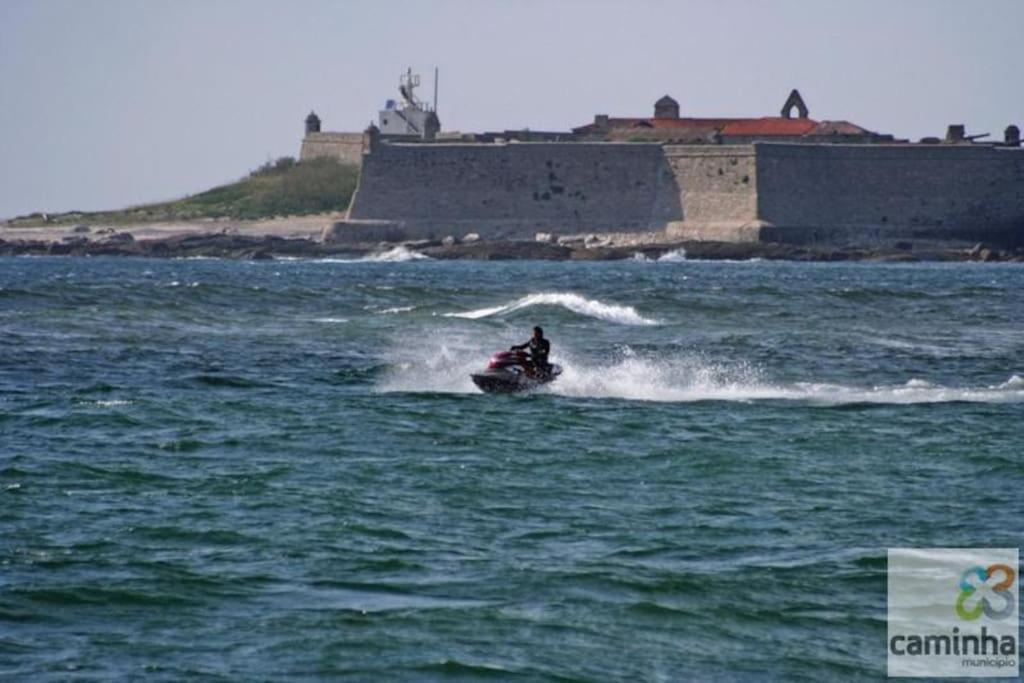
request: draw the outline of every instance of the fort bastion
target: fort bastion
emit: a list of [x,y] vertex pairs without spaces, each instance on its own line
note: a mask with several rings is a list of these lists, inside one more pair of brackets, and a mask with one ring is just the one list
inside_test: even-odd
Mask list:
[[362,133],[321,132],[319,117],[309,115],[300,158],[328,156],[361,166],[360,179],[346,218],[328,230],[328,240],[358,242],[440,238],[475,233],[486,239],[532,239],[536,233],[563,235],[633,233],[654,240],[774,241],[807,244],[882,244],[899,240],[1024,242],[1024,155],[1017,126],[1008,126],[1001,142],[981,142],[965,133],[963,125],[950,126],[945,139],[930,138],[914,143],[870,131],[846,121],[816,121],[796,89],[789,95],[779,116],[742,119],[680,118],[678,104],[667,95],[658,100],[651,118],[617,118],[598,114],[592,123],[564,132],[512,131],[467,134],[443,132],[434,109],[417,100],[413,89],[420,82],[410,72],[402,80],[403,107],[389,100],[375,124]]

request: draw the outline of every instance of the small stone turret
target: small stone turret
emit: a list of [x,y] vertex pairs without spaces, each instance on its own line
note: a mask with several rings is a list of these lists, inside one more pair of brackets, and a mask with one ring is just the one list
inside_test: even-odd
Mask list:
[[1004,135],[1004,141],[1007,146],[1019,147],[1021,144],[1020,129],[1015,125],[1010,124],[1005,130]]
[[380,130],[375,124],[371,122],[364,132],[364,154],[368,154],[372,153],[378,149],[380,144]]
[[305,132],[307,135],[311,133],[319,133],[321,130],[321,122],[318,116],[312,110],[305,120]]
[[659,119],[679,119],[679,106],[678,102],[668,95],[665,95],[657,101],[654,106],[654,118]]

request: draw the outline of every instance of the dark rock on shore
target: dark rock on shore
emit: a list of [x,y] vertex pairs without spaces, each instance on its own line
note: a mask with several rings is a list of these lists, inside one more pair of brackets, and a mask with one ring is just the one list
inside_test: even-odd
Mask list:
[[441,259],[509,260],[565,260],[570,258],[573,250],[559,245],[534,241],[479,242],[448,244],[420,249],[420,252],[432,258]]
[[[907,244],[898,244],[890,248],[849,248],[766,243],[689,242],[639,245],[634,247],[614,246],[585,246],[582,242],[569,245],[531,240],[513,241],[461,241],[422,240],[400,244],[406,248],[436,259],[517,260],[562,260],[593,261],[630,259],[639,255],[654,260],[671,251],[683,250],[688,260],[746,260],[753,259],[807,261],[860,261],[864,260],[898,262],[923,261],[1024,261],[1024,248],[1000,251],[980,244],[971,249],[943,248],[917,248]],[[59,242],[23,240],[0,241],[0,255],[140,256],[145,257],[206,257],[265,260],[281,257],[357,256],[387,251],[396,244],[331,245],[308,239],[245,235],[227,232],[181,235],[160,239],[135,239],[129,232],[107,233],[96,241],[77,234]]]

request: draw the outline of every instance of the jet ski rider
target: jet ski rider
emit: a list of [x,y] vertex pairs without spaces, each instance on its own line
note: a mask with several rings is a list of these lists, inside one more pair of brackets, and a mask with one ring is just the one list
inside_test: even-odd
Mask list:
[[545,373],[551,373],[551,366],[548,361],[548,357],[550,352],[550,343],[543,335],[542,327],[536,326],[533,329],[533,335],[530,340],[522,344],[512,346],[510,350],[522,350],[528,348],[530,355],[530,359],[534,370]]

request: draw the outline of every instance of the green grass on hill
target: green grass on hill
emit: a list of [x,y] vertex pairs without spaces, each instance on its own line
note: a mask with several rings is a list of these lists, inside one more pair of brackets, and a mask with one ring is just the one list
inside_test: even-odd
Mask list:
[[36,213],[9,221],[12,227],[50,225],[85,224],[131,224],[166,221],[183,221],[208,218],[256,219],[346,210],[359,174],[357,167],[326,158],[297,162],[292,157],[283,157],[274,162],[269,162],[241,180],[174,201],[137,206],[115,211],[85,212],[74,211],[57,214]]

